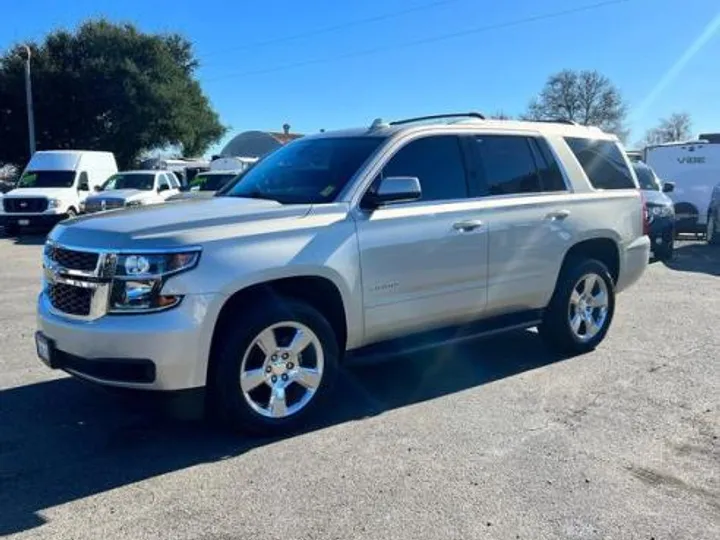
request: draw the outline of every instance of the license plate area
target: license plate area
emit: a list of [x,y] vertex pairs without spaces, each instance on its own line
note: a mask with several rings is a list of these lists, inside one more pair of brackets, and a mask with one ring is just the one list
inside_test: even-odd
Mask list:
[[54,369],[54,343],[41,332],[37,332],[35,335],[35,339],[37,354],[41,361],[49,367]]
[[18,219],[18,225],[23,226],[27,226],[30,224],[30,220],[28,219]]

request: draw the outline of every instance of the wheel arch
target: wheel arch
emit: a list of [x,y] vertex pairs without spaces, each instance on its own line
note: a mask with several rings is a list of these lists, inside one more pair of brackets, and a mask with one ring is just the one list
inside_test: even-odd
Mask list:
[[239,289],[227,296],[219,311],[212,333],[209,355],[208,370],[212,369],[213,360],[216,356],[223,332],[227,331],[239,310],[248,305],[280,298],[291,298],[304,301],[320,311],[334,330],[341,353],[345,351],[348,342],[349,320],[348,306],[343,295],[342,288],[333,280],[328,277],[315,274],[308,274],[274,278],[270,280],[253,283]]
[[600,261],[608,268],[614,284],[617,284],[620,273],[620,248],[616,239],[606,236],[599,236],[581,240],[570,247],[565,253],[560,269],[560,276],[570,260],[579,258],[594,259]]

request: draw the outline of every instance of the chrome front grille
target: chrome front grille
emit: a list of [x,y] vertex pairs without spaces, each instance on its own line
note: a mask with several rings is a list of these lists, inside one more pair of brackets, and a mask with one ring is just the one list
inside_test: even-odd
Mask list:
[[44,262],[44,291],[54,311],[69,317],[90,320],[99,318],[107,313],[109,296],[116,260],[115,255],[107,253],[76,250],[49,242],[45,247]]
[[124,207],[125,204],[123,199],[116,199],[95,199],[86,201],[85,206],[85,212],[89,213],[93,213],[101,211],[115,209]]
[[57,310],[70,315],[85,317],[89,316],[91,312],[94,289],[73,286],[63,283],[51,283],[46,289],[48,297],[53,307]]
[[71,270],[90,271],[95,271],[98,265],[99,257],[98,253],[71,250],[63,248],[57,246],[49,245],[46,251],[49,259],[65,269]]

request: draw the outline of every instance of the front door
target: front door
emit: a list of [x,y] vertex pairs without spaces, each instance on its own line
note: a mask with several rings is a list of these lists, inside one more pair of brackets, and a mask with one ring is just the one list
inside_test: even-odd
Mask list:
[[459,140],[454,136],[437,135],[411,141],[400,149],[383,168],[382,176],[411,176],[419,178],[423,197],[417,202],[390,205],[359,215],[356,223],[359,245],[364,299],[366,340],[372,342],[418,331],[454,324],[478,317],[485,309],[487,270],[488,224],[484,222],[485,215],[469,198],[468,182]]

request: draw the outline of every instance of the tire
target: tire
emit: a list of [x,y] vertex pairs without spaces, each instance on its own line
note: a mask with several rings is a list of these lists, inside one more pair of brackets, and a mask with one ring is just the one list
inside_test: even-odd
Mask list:
[[[232,429],[254,434],[271,436],[291,433],[301,428],[329,396],[337,373],[339,354],[337,339],[331,326],[320,312],[305,302],[287,298],[269,296],[246,314],[235,318],[220,331],[217,353],[211,360],[208,381],[208,394],[210,410],[223,425]],[[290,340],[299,338],[298,329],[303,330],[305,347],[293,348]]]
[[652,249],[657,260],[665,262],[670,261],[674,258],[674,241],[671,236],[668,242],[667,241],[660,246],[656,246]]
[[[565,354],[573,355],[586,353],[595,349],[605,337],[612,321],[615,304],[615,290],[613,281],[606,266],[597,260],[571,258],[566,261],[561,270],[554,294],[545,312],[542,324],[537,328],[541,336],[551,348]],[[587,293],[585,289],[588,285],[592,285],[590,293],[599,306],[594,307],[585,301]],[[582,311],[582,306],[589,306],[582,317],[578,310],[578,306]],[[604,291],[606,299],[602,302],[601,295]],[[573,323],[578,326],[573,330]]]
[[720,231],[718,231],[718,224],[716,218],[714,214],[710,214],[707,221],[706,236],[706,240],[709,245],[720,245]]

